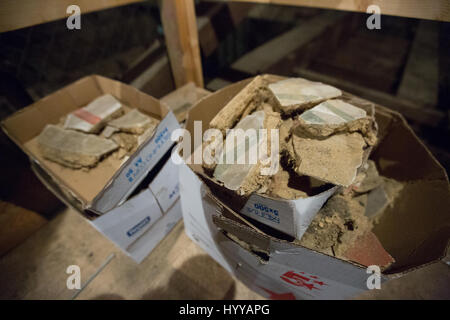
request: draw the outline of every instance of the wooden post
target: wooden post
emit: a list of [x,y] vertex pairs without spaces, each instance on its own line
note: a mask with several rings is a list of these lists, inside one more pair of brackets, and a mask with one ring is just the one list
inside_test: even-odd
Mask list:
[[194,3],[194,0],[161,0],[161,17],[164,30],[166,44],[168,49],[169,57],[173,75],[175,81],[176,87],[180,87],[189,82],[193,82],[199,87],[203,87],[203,78],[198,36]]

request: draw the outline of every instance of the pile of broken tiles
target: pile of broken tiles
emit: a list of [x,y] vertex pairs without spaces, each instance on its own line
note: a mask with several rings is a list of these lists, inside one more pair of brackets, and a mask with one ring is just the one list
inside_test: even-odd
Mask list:
[[97,98],[87,105],[67,115],[60,125],[49,124],[43,130],[38,137],[39,148],[44,158],[73,169],[90,168],[94,167],[103,159],[114,152],[119,160],[133,153],[141,143],[153,135],[159,121],[142,113],[136,109],[127,110],[122,103],[110,94],[106,94]]

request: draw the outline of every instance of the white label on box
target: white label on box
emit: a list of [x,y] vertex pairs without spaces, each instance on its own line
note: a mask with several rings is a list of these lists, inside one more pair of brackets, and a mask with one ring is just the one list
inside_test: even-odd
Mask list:
[[300,239],[310,224],[316,214],[325,202],[338,188],[334,187],[317,195],[306,198],[302,198],[295,200],[276,200],[261,196],[257,194],[252,194],[243,208],[240,212],[245,215],[273,228]]
[[168,161],[157,175],[150,184],[149,187],[152,192],[157,200],[163,212],[166,212],[179,197],[179,189],[178,166],[171,160],[173,159],[168,159]]
[[171,140],[171,132],[179,127],[178,122],[172,112],[169,112],[163,120],[159,124],[153,137],[144,145],[140,151],[133,154],[123,167],[117,172],[112,181],[93,201],[91,208],[100,213],[104,213],[109,211],[113,208],[125,201],[135,188],[147,175],[150,171],[158,162],[161,158],[170,148],[174,144]]
[[287,201],[275,201],[271,199],[262,197],[253,193],[249,198],[243,209],[242,208],[241,213],[262,223],[284,232],[293,236],[295,236],[294,211],[293,205]]
[[126,250],[131,244],[148,230],[158,219],[162,217],[162,213],[157,203],[155,198],[149,189],[146,189],[127,201],[122,205],[99,217],[92,222],[95,228],[109,238],[121,248]]

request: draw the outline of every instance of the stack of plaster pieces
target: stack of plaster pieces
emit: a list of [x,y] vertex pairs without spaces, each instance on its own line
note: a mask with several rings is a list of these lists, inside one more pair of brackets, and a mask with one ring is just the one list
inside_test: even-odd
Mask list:
[[94,167],[111,154],[117,159],[125,161],[128,156],[135,152],[139,145],[152,136],[157,126],[159,121],[135,109],[131,109],[123,104],[110,94],[106,94],[97,98],[87,105],[67,115],[56,125],[50,124],[45,127],[38,137],[39,148],[45,158],[66,167],[74,169],[88,169]]
[[[368,159],[371,152],[377,141],[377,124],[374,117],[375,109],[373,104],[349,96],[332,86],[299,78],[280,79],[265,75],[256,77],[229,102],[209,123],[209,127],[220,130],[225,137],[225,146],[211,163],[203,162],[203,168],[212,180],[228,189],[238,197],[247,199],[254,194],[273,199],[294,200],[313,196],[333,187],[336,191],[312,218],[309,227],[301,237],[292,240],[305,247],[344,259],[365,263],[379,262],[386,266],[392,263],[393,259],[384,249],[372,231],[373,227],[386,207],[391,205],[402,187],[401,183],[380,176],[374,162]],[[226,163],[227,153],[235,150],[238,157],[248,157],[254,148],[261,147],[262,139],[239,144],[232,150],[227,149],[226,139],[230,138],[228,129],[269,129],[279,130],[279,170],[272,175],[261,175],[262,169],[269,164],[259,160],[255,163],[237,164]],[[267,151],[269,155],[272,146],[268,138]],[[204,150],[214,142],[208,141],[203,146]],[[361,256],[361,250],[366,251],[366,256]]]

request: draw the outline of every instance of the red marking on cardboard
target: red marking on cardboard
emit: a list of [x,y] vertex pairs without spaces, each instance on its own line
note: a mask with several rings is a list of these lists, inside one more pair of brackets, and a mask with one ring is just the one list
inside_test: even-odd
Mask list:
[[[280,278],[286,282],[295,286],[302,287],[304,287],[310,290],[310,291],[314,289],[319,290],[320,290],[319,286],[322,286],[327,284],[322,281],[314,280],[312,279],[320,279],[316,276],[313,276],[307,277],[294,272],[295,271],[289,271],[280,276]],[[303,274],[305,273],[303,272],[299,272]],[[317,284],[318,286],[315,286]]]

